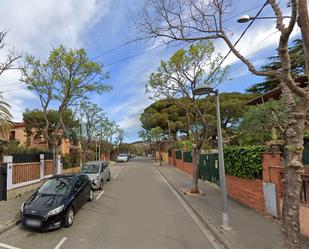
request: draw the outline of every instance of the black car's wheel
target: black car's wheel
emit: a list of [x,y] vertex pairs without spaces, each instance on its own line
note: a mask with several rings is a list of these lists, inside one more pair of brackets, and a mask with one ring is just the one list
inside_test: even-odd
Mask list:
[[111,173],[109,171],[109,176],[107,180],[107,181],[111,181]]
[[70,227],[74,222],[74,211],[72,207],[70,207],[67,212],[65,218],[64,227]]
[[103,189],[103,185],[104,185],[103,179],[101,179],[100,184],[100,185],[99,189],[102,190]]
[[94,196],[94,193],[92,189],[90,189],[88,199],[88,201],[92,201]]

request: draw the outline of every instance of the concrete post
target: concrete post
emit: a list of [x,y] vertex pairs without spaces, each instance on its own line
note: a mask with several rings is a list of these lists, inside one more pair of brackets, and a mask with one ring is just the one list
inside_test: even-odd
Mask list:
[[57,174],[62,174],[63,170],[62,168],[61,157],[60,155],[57,155]]
[[45,167],[44,154],[40,154],[40,178],[41,180],[44,179],[45,169]]
[[3,158],[3,162],[7,164],[7,190],[8,190],[12,189],[13,185],[13,178],[12,180],[13,174],[13,157],[11,156],[4,156]]
[[218,90],[215,91],[216,99],[216,108],[217,126],[218,146],[219,166],[219,175],[220,185],[222,212],[222,228],[226,230],[230,230],[231,228],[229,225],[228,206],[227,193],[225,177],[224,157],[223,148],[223,144],[221,126],[220,104]]

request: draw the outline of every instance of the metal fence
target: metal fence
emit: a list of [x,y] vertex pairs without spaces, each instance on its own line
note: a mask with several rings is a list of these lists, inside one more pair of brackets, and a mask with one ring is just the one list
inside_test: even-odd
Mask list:
[[199,178],[203,180],[209,181],[214,183],[219,184],[219,175],[218,158],[218,154],[203,154],[200,156],[199,165]]
[[309,174],[306,174],[302,175],[302,180],[301,197],[301,201],[304,203],[309,203]]
[[177,159],[181,160],[182,158],[182,151],[176,151],[176,159]]
[[51,153],[38,153],[34,154],[12,154],[13,158],[13,163],[21,163],[36,162],[40,162],[40,154],[44,154],[44,159],[47,160],[53,160],[53,154]]
[[183,156],[184,162],[192,163],[193,162],[192,157],[192,153],[190,152],[183,152]]

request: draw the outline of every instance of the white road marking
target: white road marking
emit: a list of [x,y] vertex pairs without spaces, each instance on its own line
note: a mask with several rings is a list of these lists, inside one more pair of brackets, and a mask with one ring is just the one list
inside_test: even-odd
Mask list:
[[120,174],[124,168],[123,166],[121,169],[122,170],[119,170],[115,176],[113,177],[114,181]]
[[105,190],[101,191],[101,193],[96,197],[96,201],[97,200],[103,195],[104,191]]
[[6,244],[0,243],[0,247],[2,248],[9,249],[21,249],[13,246],[11,246]]
[[63,244],[67,239],[67,237],[63,237],[65,238],[62,238],[60,242],[56,245],[57,246],[53,248],[55,249],[60,249]]
[[160,171],[156,168],[159,173],[159,174],[164,182],[169,188],[174,195],[182,205],[186,211],[191,217],[201,231],[211,244],[213,245],[214,249],[221,249],[225,248],[221,245],[217,243],[219,243],[216,239],[211,233],[205,226],[200,219],[194,212],[188,204],[184,201],[180,195],[170,184],[165,178]]

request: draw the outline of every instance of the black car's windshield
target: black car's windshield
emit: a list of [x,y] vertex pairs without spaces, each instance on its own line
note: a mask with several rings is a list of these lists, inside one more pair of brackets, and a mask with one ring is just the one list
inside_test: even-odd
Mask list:
[[85,164],[82,168],[81,172],[90,174],[93,173],[98,173],[99,171],[99,165],[97,164]]
[[71,177],[60,177],[58,178],[54,178],[50,179],[43,184],[38,190],[39,195],[40,194],[47,195],[68,195],[70,192],[72,186],[73,178]]

